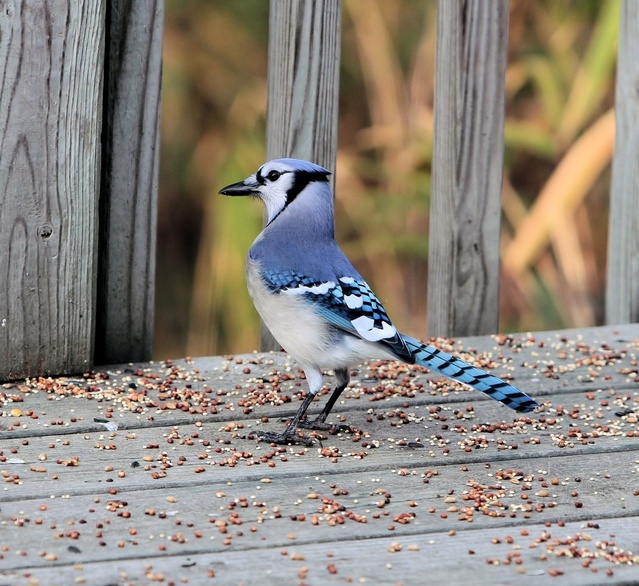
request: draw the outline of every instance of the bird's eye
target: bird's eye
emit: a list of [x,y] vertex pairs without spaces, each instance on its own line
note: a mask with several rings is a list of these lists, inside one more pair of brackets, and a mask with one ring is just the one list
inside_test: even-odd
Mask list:
[[281,175],[280,171],[274,170],[273,170],[268,173],[267,178],[269,181],[273,182],[277,180],[278,180]]

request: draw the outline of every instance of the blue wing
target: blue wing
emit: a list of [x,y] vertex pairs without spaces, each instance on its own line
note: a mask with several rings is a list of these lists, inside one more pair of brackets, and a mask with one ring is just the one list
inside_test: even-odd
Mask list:
[[314,280],[293,270],[278,272],[266,270],[263,275],[268,286],[274,294],[303,296],[317,313],[336,328],[367,341],[382,344],[398,358],[410,363],[417,363],[457,381],[464,383],[519,412],[529,412],[539,406],[537,402],[521,391],[500,379],[434,347],[399,333],[393,325],[380,302],[365,281],[351,277],[340,277],[332,281]]
[[351,277],[339,277],[332,281],[318,281],[292,270],[278,271],[265,270],[263,275],[269,288],[276,294],[302,295],[325,320],[343,331],[367,341],[380,343],[402,360],[413,362],[413,357],[403,338],[392,323],[381,303],[365,281]]

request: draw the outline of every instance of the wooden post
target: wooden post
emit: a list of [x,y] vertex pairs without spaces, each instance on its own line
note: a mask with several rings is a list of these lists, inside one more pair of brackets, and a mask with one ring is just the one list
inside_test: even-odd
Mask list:
[[162,58],[163,18],[163,0],[112,0],[108,3],[103,148],[102,181],[100,205],[99,275],[98,284],[96,343],[96,362],[100,364],[150,360],[152,351],[157,218],[160,89]]
[[[337,146],[337,128],[341,19],[341,0],[271,0],[269,23],[267,131],[267,160],[282,157],[291,157],[310,160],[331,170],[335,169]],[[279,349],[278,345],[264,326],[261,345],[263,350]]]
[[639,85],[639,48],[636,43],[639,33],[639,4],[634,0],[623,0],[621,8],[616,86],[615,111],[616,121],[615,154],[613,160],[610,205],[608,260],[606,287],[605,319],[607,324],[615,324],[639,322],[639,96],[637,92]]
[[475,335],[494,333],[498,327],[499,257],[505,90],[505,76],[508,30],[508,0],[440,0],[438,8],[434,138],[428,288],[428,335],[449,336]]
[[2,4],[0,22],[0,380],[42,374],[83,371],[91,365],[94,344],[95,270],[100,158],[105,7],[104,0],[49,0],[19,0]]

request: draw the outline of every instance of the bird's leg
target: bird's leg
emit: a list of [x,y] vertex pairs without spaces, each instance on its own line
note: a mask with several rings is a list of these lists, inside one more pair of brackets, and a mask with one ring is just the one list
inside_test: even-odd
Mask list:
[[309,392],[294,416],[288,423],[284,431],[281,433],[262,431],[257,431],[256,434],[262,441],[279,444],[298,443],[303,443],[306,445],[311,445],[317,441],[313,438],[308,438],[297,435],[297,429],[308,408],[315,397],[315,393]]
[[317,442],[317,439],[304,437],[297,435],[297,430],[307,410],[322,386],[322,374],[320,370],[310,367],[304,368],[309,387],[309,392],[292,419],[288,423],[284,431],[281,433],[261,431],[257,431],[256,434],[262,441],[279,444],[300,443],[307,445],[311,445]]
[[341,394],[347,386],[350,380],[350,377],[347,369],[335,369],[335,376],[338,384],[333,391],[322,411],[314,420],[310,421],[305,419],[298,422],[298,426],[308,429],[327,431],[341,431],[348,432],[352,430],[349,425],[335,425],[327,424],[326,420],[333,407]]

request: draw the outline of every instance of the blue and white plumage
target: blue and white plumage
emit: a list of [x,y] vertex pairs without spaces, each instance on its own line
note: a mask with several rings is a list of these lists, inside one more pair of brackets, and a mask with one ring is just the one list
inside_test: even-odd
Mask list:
[[[219,193],[231,196],[249,195],[259,197],[265,204],[267,215],[266,227],[256,239],[247,256],[246,277],[249,293],[263,321],[277,341],[302,367],[306,375],[310,392],[283,433],[261,433],[265,440],[280,443],[303,440],[297,434],[297,428],[303,426],[318,429],[331,429],[326,423],[327,416],[349,381],[349,368],[369,359],[387,359],[419,364],[453,379],[469,385],[519,412],[531,412],[538,403],[508,383],[430,345],[426,345],[398,332],[378,299],[338,246],[334,237],[333,197],[328,181],[329,171],[312,163],[294,159],[276,159],[266,163],[247,179],[223,188]],[[335,370],[337,386],[320,415],[310,423],[305,420],[306,410],[322,386],[322,372],[325,368]]]

